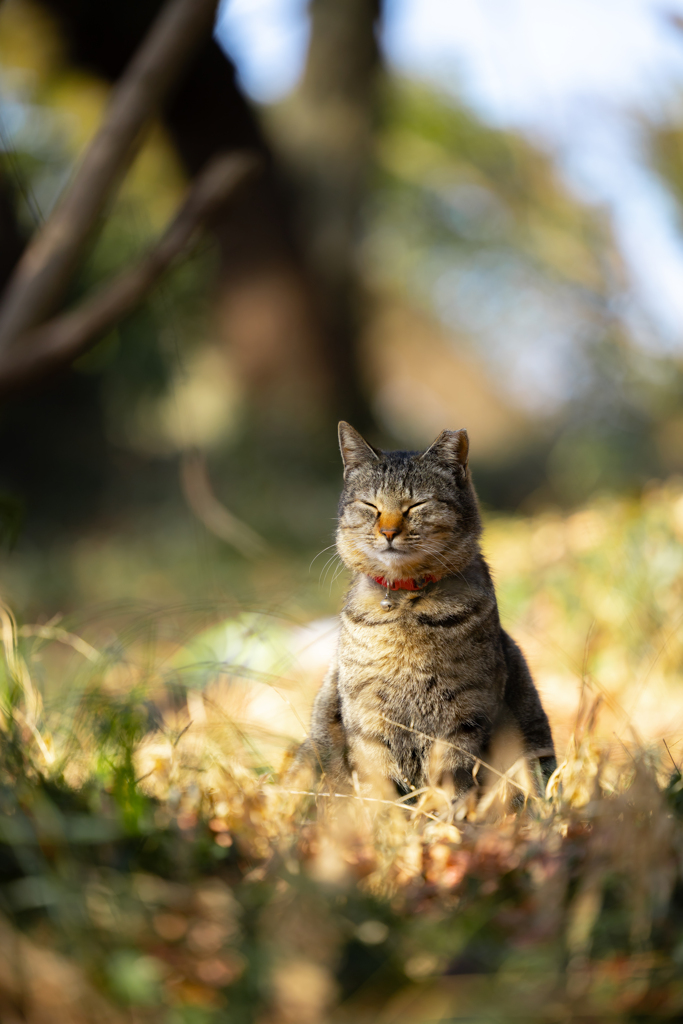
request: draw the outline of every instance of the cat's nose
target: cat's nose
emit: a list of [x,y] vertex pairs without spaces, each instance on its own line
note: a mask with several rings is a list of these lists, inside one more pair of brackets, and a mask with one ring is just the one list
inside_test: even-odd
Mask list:
[[400,532],[399,528],[391,527],[382,527],[379,531],[382,535],[386,537],[390,543],[396,535],[397,536]]

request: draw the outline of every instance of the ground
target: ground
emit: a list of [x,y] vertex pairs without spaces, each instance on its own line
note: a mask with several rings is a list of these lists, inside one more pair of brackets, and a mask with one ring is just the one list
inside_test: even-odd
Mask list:
[[[9,567],[1,620],[5,653],[0,838],[0,1008],[3,1020],[196,1022],[469,1021],[677,1020],[683,1012],[683,783],[678,767],[683,737],[682,651],[683,481],[671,480],[632,498],[601,497],[576,512],[487,518],[485,546],[497,583],[503,623],[525,650],[553,725],[560,766],[543,799],[528,791],[524,766],[478,799],[452,805],[442,791],[425,792],[413,804],[288,792],[278,773],[289,748],[304,734],[310,705],[332,647],[341,583],[319,582],[317,564],[307,580],[297,556],[281,557],[278,570],[218,565],[248,581],[239,598],[224,580],[222,601],[162,603],[174,565],[158,560],[156,582],[144,555],[129,558],[129,583],[147,579],[144,604],[94,605],[62,619],[32,623],[25,613],[38,602],[27,557]],[[82,540],[79,555],[88,586],[104,588],[112,550]],[[523,808],[511,813],[509,797],[525,790]]]

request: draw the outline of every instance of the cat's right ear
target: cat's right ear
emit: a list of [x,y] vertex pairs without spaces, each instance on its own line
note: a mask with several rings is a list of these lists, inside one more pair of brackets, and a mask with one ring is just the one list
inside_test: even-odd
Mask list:
[[458,473],[462,480],[466,480],[469,450],[469,443],[467,431],[463,428],[459,430],[444,430],[420,458],[427,459],[434,459],[447,465]]
[[338,427],[339,444],[344,467],[344,479],[351,470],[368,463],[376,461],[380,458],[380,453],[366,442],[362,436],[346,421],[340,421]]

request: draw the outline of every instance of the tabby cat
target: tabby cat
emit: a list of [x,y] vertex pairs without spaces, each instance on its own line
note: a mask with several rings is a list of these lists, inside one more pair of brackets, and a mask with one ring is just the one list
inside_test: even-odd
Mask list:
[[309,737],[299,750],[296,765],[322,768],[334,788],[346,785],[355,772],[360,783],[380,779],[392,781],[402,794],[434,782],[434,739],[438,740],[441,781],[446,774],[457,796],[473,786],[473,768],[478,757],[485,759],[497,734],[515,729],[525,753],[536,759],[545,780],[556,767],[550,726],[521,650],[501,627],[491,575],[480,550],[481,520],[468,466],[468,432],[445,430],[425,452],[383,452],[369,445],[351,425],[341,421],[338,434],[345,472],[339,508],[336,548],[353,577],[342,613],[337,655],[315,700]]

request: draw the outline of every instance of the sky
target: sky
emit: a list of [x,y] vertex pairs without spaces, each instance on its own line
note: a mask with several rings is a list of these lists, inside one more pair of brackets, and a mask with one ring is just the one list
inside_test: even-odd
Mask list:
[[[552,152],[566,181],[584,199],[607,206],[638,297],[656,328],[657,346],[674,351],[683,350],[683,241],[676,231],[672,200],[641,157],[641,113],[659,121],[683,112],[683,31],[672,27],[670,14],[683,14],[683,0],[385,0],[381,43],[386,60],[399,73],[432,82],[466,100],[488,123],[522,130]],[[256,101],[269,102],[282,97],[296,84],[305,60],[308,32],[305,0],[226,0],[219,15],[217,35],[236,63],[243,86]]]

